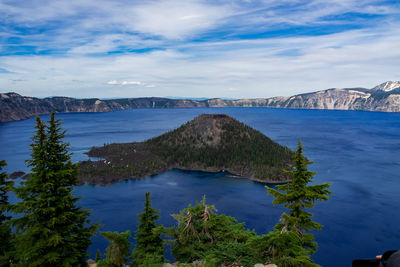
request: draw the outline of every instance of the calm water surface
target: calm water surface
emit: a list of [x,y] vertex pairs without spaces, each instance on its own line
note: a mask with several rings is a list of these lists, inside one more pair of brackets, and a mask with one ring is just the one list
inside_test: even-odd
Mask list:
[[[313,211],[315,220],[325,226],[323,230],[315,233],[320,248],[313,257],[316,262],[324,266],[350,266],[353,258],[370,258],[388,249],[400,249],[400,113],[383,113],[351,111],[296,110],[257,108],[225,108],[221,109],[143,109],[105,113],[58,114],[63,121],[63,127],[68,130],[66,141],[70,142],[74,161],[87,159],[83,153],[92,147],[114,142],[142,141],[173,129],[202,113],[226,113],[262,132],[277,142],[295,149],[297,140],[302,140],[305,147],[305,155],[314,162],[308,168],[317,172],[314,183],[331,182],[333,194],[328,202],[317,203]],[[91,220],[95,222],[100,221],[104,225],[101,231],[135,231],[137,224],[137,214],[142,210],[145,192],[152,191],[153,207],[161,210],[160,222],[170,227],[175,222],[170,215],[201,199],[202,195],[206,194],[208,203],[214,204],[219,212],[235,217],[260,234],[268,233],[277,222],[283,209],[272,205],[272,198],[267,195],[263,185],[244,179],[235,178],[223,173],[213,174],[175,170],[144,179],[125,181],[107,187],[95,186],[76,186],[75,193],[84,197],[78,202],[82,207],[92,210]],[[0,124],[0,158],[8,161],[7,171],[28,170],[24,161],[29,158],[29,146],[33,132],[34,119]],[[103,252],[108,243],[99,236],[95,236],[90,251],[93,258],[98,247]]]

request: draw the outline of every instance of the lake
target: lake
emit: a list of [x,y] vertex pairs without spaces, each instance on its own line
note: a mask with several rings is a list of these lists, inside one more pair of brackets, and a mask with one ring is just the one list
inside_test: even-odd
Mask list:
[[[323,266],[350,266],[353,258],[371,258],[388,250],[400,248],[400,113],[387,113],[351,111],[305,110],[258,108],[211,108],[206,109],[141,109],[103,113],[80,113],[58,114],[67,132],[66,141],[70,142],[74,161],[88,159],[84,153],[92,147],[114,142],[142,141],[173,129],[203,113],[225,113],[264,133],[276,142],[294,149],[299,139],[305,147],[304,155],[314,162],[307,167],[316,173],[314,183],[331,182],[333,194],[329,201],[317,203],[312,211],[315,220],[325,227],[314,234],[319,247],[312,259]],[[272,205],[272,197],[267,194],[263,184],[233,177],[226,173],[208,173],[173,170],[162,174],[137,180],[123,181],[107,187],[97,186],[77,186],[74,192],[82,197],[79,203],[83,208],[92,210],[91,221],[103,223],[102,231],[135,231],[137,224],[137,213],[142,211],[145,192],[151,191],[153,207],[162,210],[159,222],[167,226],[174,225],[174,220],[170,215],[200,200],[205,194],[208,203],[216,206],[218,212],[233,216],[240,222],[245,222],[248,229],[255,229],[258,234],[268,233],[277,222],[284,208]],[[21,121],[0,123],[0,158],[8,162],[7,171],[28,170],[24,161],[30,156],[29,146],[33,133],[34,119]],[[89,251],[93,259],[98,248],[103,252],[108,243],[99,235],[94,238]],[[46,114],[42,119],[49,119]]]

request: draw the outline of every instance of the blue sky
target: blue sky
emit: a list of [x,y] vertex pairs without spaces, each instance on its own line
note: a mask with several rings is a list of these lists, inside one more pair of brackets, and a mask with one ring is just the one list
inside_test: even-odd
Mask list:
[[369,88],[387,80],[400,80],[400,1],[356,0],[287,0],[231,1],[169,0],[165,1],[133,0],[0,0],[0,92],[12,91],[25,95],[41,97],[59,95],[78,97],[130,97],[153,96],[209,97],[245,98],[283,96],[329,88],[355,87],[359,86]]

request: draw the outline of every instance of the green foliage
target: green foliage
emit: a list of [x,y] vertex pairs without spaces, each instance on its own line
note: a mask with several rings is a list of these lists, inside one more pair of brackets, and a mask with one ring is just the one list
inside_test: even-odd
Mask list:
[[210,259],[214,258],[214,262],[216,266],[226,265],[231,266],[236,266],[253,267],[254,265],[253,261],[254,257],[254,252],[248,243],[244,243],[232,242],[229,243],[225,242],[223,243],[216,244],[215,248],[211,249],[208,253],[208,258],[205,259],[206,262],[211,262]]
[[108,264],[107,264],[105,260],[99,260],[101,261],[96,261],[96,267],[113,267],[111,266]]
[[156,263],[160,263],[164,262],[164,246],[163,241],[161,237],[162,226],[156,226],[155,221],[159,219],[159,210],[153,209],[151,206],[150,192],[145,193],[145,202],[144,206],[143,213],[138,214],[139,218],[139,223],[138,228],[136,232],[136,245],[134,249],[132,254],[133,262],[132,266],[143,266],[146,262],[150,261],[154,262],[156,259]]
[[50,115],[50,119],[48,127],[39,117],[36,117],[36,134],[31,145],[31,159],[27,161],[31,171],[31,179],[27,180],[22,186],[15,188],[15,192],[21,201],[13,206],[13,212],[22,214],[19,218],[11,220],[17,232],[15,243],[16,250],[15,257],[15,265],[20,266],[85,266],[87,254],[86,250],[91,243],[90,237],[96,232],[97,225],[90,225],[88,218],[90,212],[82,209],[75,204],[80,199],[72,194],[73,187],[77,180],[77,167],[71,162],[68,150],[68,144],[62,141],[66,133],[61,129],[60,121],[56,120],[54,112]]
[[141,259],[141,263],[137,266],[142,267],[158,267],[162,266],[165,261],[164,256],[159,254],[147,254]]
[[316,201],[328,200],[328,195],[333,193],[327,189],[330,187],[330,183],[325,183],[317,185],[308,185],[312,180],[314,172],[308,171],[307,166],[310,162],[302,155],[303,148],[300,142],[298,142],[298,148],[294,158],[294,163],[291,171],[286,171],[292,177],[292,182],[282,185],[277,186],[278,190],[266,186],[268,192],[274,196],[273,204],[278,205],[282,205],[289,209],[289,214],[283,213],[280,222],[274,227],[274,231],[264,237],[266,242],[264,242],[269,253],[269,259],[280,266],[315,266],[309,256],[317,250],[317,244],[314,240],[313,234],[310,233],[311,230],[320,230],[322,226],[312,220],[312,214],[306,210],[313,208]]
[[[158,155],[170,164],[178,165],[181,168],[189,168],[193,166],[206,169],[208,168],[227,169],[236,174],[252,176],[262,179],[279,180],[287,180],[286,176],[280,170],[285,169],[291,161],[293,153],[289,148],[280,145],[264,135],[260,132],[236,120],[225,115],[220,115],[223,119],[216,120],[217,128],[209,130],[215,132],[207,134],[208,130],[201,129],[210,121],[205,118],[208,116],[219,116],[203,114],[192,121],[172,131],[155,138],[146,141],[146,144],[150,145],[152,152]],[[204,122],[198,120],[205,119]]]
[[102,255],[99,249],[98,249],[96,253],[95,262],[98,262],[102,260]]
[[[285,267],[306,266],[320,266],[311,262],[312,261],[309,254],[309,250],[304,248],[305,242],[303,239],[308,237],[303,236],[296,232],[290,231],[284,232],[280,232],[277,226],[274,231],[263,237],[268,245],[268,260],[273,262],[279,266]],[[311,236],[313,235],[309,235],[308,238]]]
[[215,207],[205,203],[205,196],[202,201],[194,206],[190,206],[179,213],[172,216],[177,220],[178,224],[173,230],[173,236],[175,240],[172,246],[172,252],[175,260],[182,262],[191,262],[209,257],[213,258],[217,255],[221,257],[217,259],[218,262],[231,263],[232,258],[227,258],[226,252],[234,249],[232,246],[239,249],[236,253],[248,252],[247,243],[256,233],[244,230],[244,224],[238,223],[234,218],[224,215],[219,215],[215,213]]
[[172,131],[140,143],[129,143],[111,144],[100,147],[93,147],[89,152],[89,156],[104,158],[104,161],[84,161],[79,164],[81,181],[97,184],[109,184],[124,179],[142,177],[159,173],[174,168],[213,171],[226,170],[237,175],[271,181],[288,181],[288,175],[280,170],[287,168],[292,163],[291,159],[294,152],[288,148],[280,145],[256,130],[224,114],[204,114]]
[[214,254],[208,254],[201,262],[201,267],[213,267],[217,266],[218,259],[216,258]]
[[130,248],[131,243],[127,240],[131,237],[131,233],[128,229],[128,231],[120,233],[116,232],[101,232],[102,236],[110,242],[110,245],[105,249],[107,250],[106,257],[102,264],[105,264],[105,266],[116,267],[122,266],[128,262],[128,258],[130,254]]
[[7,223],[11,217],[4,214],[10,209],[10,205],[9,205],[7,193],[11,190],[13,186],[13,182],[7,181],[7,175],[5,172],[1,172],[2,168],[7,165],[3,159],[0,163],[0,266],[9,266],[9,262],[10,258],[9,253],[11,253],[13,249],[11,241],[12,237],[11,229]]

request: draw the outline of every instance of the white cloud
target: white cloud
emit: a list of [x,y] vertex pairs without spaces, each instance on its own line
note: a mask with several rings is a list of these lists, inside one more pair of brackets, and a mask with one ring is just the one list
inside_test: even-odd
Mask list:
[[108,81],[107,84],[110,85],[119,85],[120,83],[116,80],[110,80],[112,81]]
[[155,85],[146,83],[145,82],[137,81],[123,81],[111,80],[106,83],[109,85],[123,85],[121,86],[129,85],[133,85],[142,86],[146,87],[151,88],[155,87]]
[[132,11],[133,15],[131,27],[143,33],[148,34],[165,37],[171,39],[180,39],[200,33],[213,27],[217,24],[221,22],[222,19],[228,17],[234,13],[226,6],[220,6],[203,3],[199,1],[179,1],[173,0],[169,1],[151,2],[134,7]]
[[[58,50],[65,50],[72,54],[85,54],[106,53],[120,50],[133,51],[140,49],[155,48],[167,48],[202,35],[211,35],[211,39],[220,37],[224,39],[239,34],[251,34],[293,26],[309,25],[340,25],[348,23],[355,25],[357,18],[333,20],[334,16],[343,14],[356,13],[372,15],[392,15],[392,20],[400,15],[400,6],[385,4],[377,0],[334,0],[330,1],[320,0],[300,1],[296,0],[240,1],[175,0],[147,1],[141,0],[133,1],[85,0],[32,0],[28,2],[20,1],[0,2],[0,22],[14,26],[2,28],[1,36],[17,38],[26,46],[35,46],[37,51]],[[13,27],[25,28],[42,30],[21,33]],[[4,45],[0,46],[1,51],[7,50]]]
[[119,84],[124,85],[140,85],[143,83],[139,81],[123,81]]
[[[0,34],[5,40],[11,37],[26,46],[32,46],[36,52],[57,51],[48,55],[7,55],[8,50],[14,51],[19,48],[18,44],[0,43],[1,60],[0,67],[13,73],[0,73],[0,90],[16,91],[22,94],[35,96],[64,95],[80,97],[129,97],[154,95],[158,96],[219,97],[266,97],[280,95],[287,95],[331,87],[361,86],[370,87],[387,80],[399,80],[400,43],[399,6],[388,6],[377,0],[334,0],[330,1],[320,0],[301,1],[297,0],[238,1],[176,0],[157,1],[140,0],[134,1],[82,0],[33,0],[29,1],[0,1],[0,23],[30,29],[30,34],[8,26]],[[339,33],[316,36],[303,36],[292,34],[278,36],[258,37],[257,33],[297,26],[328,25],[332,26],[356,23],[347,19],[334,19],[336,15],[352,13],[384,15],[377,24],[367,20],[360,30],[342,29]],[[245,39],[240,39],[241,35],[250,35]]]
[[[357,30],[336,34],[312,37],[299,37],[233,41],[186,45],[183,53],[176,50],[156,51],[138,54],[91,57],[79,55],[70,58],[49,56],[32,56],[28,57],[10,56],[2,56],[2,62],[17,73],[7,75],[7,79],[0,79],[0,88],[6,88],[27,95],[45,96],[50,95],[64,95],[82,97],[115,97],[162,96],[170,95],[196,97],[267,97],[281,95],[289,95],[333,87],[350,87],[361,86],[370,88],[386,80],[399,80],[400,42],[400,31],[397,27],[377,29],[374,33],[368,30]],[[24,83],[12,83],[9,79],[29,79],[29,87]],[[298,50],[296,55],[286,56],[285,51]],[[75,79],[87,82],[80,84],[70,82]],[[239,91],[227,91],[226,88],[241,88]],[[48,77],[48,80],[38,80],[37,77]],[[109,85],[119,85],[111,90]],[[135,80],[125,79],[134,76]],[[192,56],[200,54],[204,56],[198,57]]]

